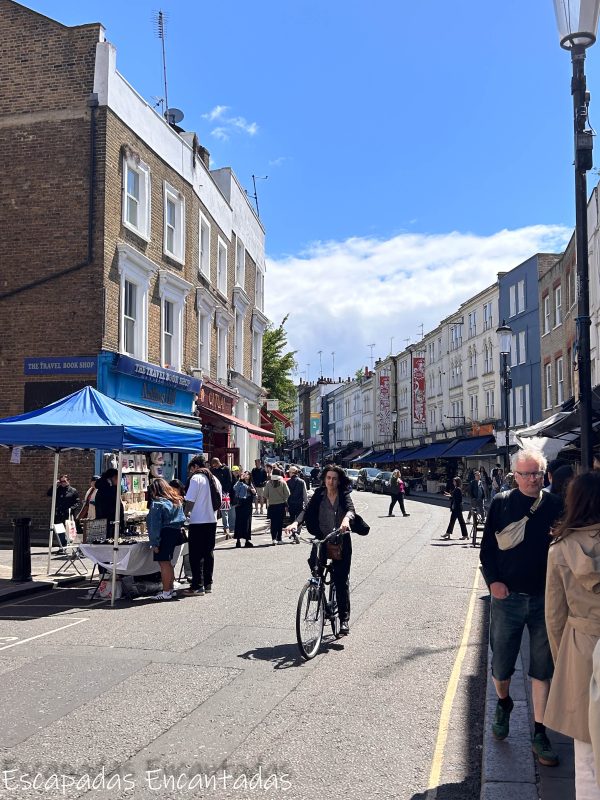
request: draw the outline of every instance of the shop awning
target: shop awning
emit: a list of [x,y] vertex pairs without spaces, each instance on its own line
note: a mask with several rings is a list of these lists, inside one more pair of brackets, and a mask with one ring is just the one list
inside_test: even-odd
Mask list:
[[263,409],[264,413],[267,415],[271,415],[271,417],[283,424],[285,428],[291,427],[292,423],[290,419],[277,409],[269,410]]
[[344,461],[352,462],[358,460],[366,451],[367,453],[368,448],[361,447],[353,451],[348,455],[343,458]]
[[396,462],[415,460],[419,457],[418,453],[426,448],[422,446],[417,447],[409,448],[397,451],[396,456]]
[[273,441],[275,437],[274,433],[270,432],[247,421],[221,412],[218,412],[213,409],[209,410],[199,406],[200,415],[209,422],[211,416],[216,418],[221,421],[247,430],[252,438],[264,441]]
[[493,441],[493,436],[489,436],[470,437],[470,438],[457,441],[444,454],[443,458],[455,458],[466,457],[480,454],[482,448]]
[[355,462],[358,463],[369,461],[370,459],[371,454],[374,452],[373,448],[369,448],[360,458],[355,459]]
[[379,463],[385,463],[392,454],[392,451],[386,450],[373,455],[370,460],[374,463],[378,464]]
[[455,440],[451,441],[437,442],[426,446],[410,457],[420,460],[424,460],[437,458],[445,456],[446,451],[450,449],[455,442]]
[[143,406],[130,403],[124,403],[134,409],[145,413],[161,421],[181,427],[201,431],[202,423],[199,417],[192,415],[182,414],[175,412],[170,412],[159,409],[153,409]]

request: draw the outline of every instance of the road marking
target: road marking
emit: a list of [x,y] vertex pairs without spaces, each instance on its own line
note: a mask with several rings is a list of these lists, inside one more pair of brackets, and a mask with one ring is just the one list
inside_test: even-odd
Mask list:
[[480,573],[477,567],[471,593],[462,637],[445,695],[442,707],[437,737],[429,779],[426,800],[436,800],[444,757],[444,753],[447,740],[450,717],[464,660],[467,653],[468,643],[471,629],[476,598],[478,591]]
[[76,621],[74,621],[68,624],[52,630],[24,639],[8,645],[0,646],[0,651],[12,648],[52,634],[84,622],[88,621],[88,618],[83,618]]

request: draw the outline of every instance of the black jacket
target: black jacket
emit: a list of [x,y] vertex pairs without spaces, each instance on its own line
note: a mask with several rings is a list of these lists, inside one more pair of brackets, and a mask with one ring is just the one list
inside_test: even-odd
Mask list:
[[[319,526],[319,508],[322,499],[327,490],[323,487],[318,487],[309,501],[304,514],[303,522],[310,534],[319,539],[323,539],[330,531],[322,532]],[[355,508],[351,496],[351,491],[339,495],[340,508],[345,514],[349,511],[355,513]]]
[[229,467],[225,465],[221,465],[219,468],[211,469],[212,474],[218,479],[221,485],[223,493],[230,494],[233,487],[233,479],[231,471]]
[[[74,511],[75,507],[79,505],[80,499],[77,491],[74,487],[70,486],[58,486],[56,496],[55,516],[54,523],[63,523],[68,519],[70,509]],[[51,497],[53,492],[53,487],[48,488],[47,496]]]
[[[97,482],[98,491],[95,498],[96,514],[96,519],[106,519],[111,522],[115,522],[115,514],[117,498],[117,487],[106,479],[102,479]],[[124,509],[122,501],[120,504],[120,530],[123,531],[124,527]]]

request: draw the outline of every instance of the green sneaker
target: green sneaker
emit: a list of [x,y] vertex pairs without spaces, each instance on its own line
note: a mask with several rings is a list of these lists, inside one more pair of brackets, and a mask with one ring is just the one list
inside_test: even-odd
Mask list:
[[559,757],[553,750],[550,742],[546,733],[539,733],[534,736],[532,744],[532,749],[538,761],[542,765],[552,767],[557,766],[559,762]]
[[495,738],[499,740],[505,739],[509,733],[509,725],[510,715],[514,707],[514,704],[511,698],[510,708],[504,709],[498,701],[495,713],[494,720],[492,727],[492,732]]

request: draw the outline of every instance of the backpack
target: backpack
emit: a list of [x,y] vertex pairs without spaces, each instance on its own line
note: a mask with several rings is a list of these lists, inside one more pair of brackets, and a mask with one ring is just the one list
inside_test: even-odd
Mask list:
[[208,469],[204,468],[198,470],[199,473],[204,475],[207,479],[209,484],[210,490],[212,507],[214,511],[220,511],[222,504],[222,498],[216,485],[214,477]]

